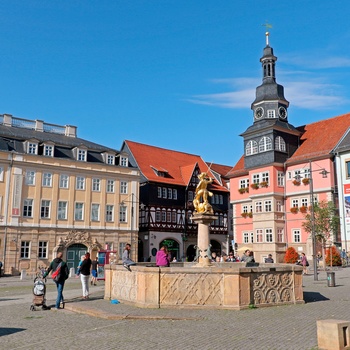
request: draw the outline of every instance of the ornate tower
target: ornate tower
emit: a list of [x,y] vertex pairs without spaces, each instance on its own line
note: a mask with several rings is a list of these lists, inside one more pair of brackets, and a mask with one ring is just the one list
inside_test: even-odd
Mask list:
[[263,55],[260,61],[262,63],[263,77],[262,84],[256,88],[256,97],[250,108],[253,110],[254,120],[253,124],[241,135],[244,139],[245,168],[250,168],[275,163],[283,163],[297,150],[300,133],[294,126],[288,123],[288,111],[289,102],[285,99],[283,86],[276,83],[275,67],[277,58],[273,53],[273,49],[269,44],[269,32],[266,32],[266,46],[263,51]]

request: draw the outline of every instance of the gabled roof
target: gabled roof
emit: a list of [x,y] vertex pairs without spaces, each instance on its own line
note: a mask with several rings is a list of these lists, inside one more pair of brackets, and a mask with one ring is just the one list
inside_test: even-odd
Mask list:
[[[319,158],[331,157],[334,149],[339,143],[339,141],[343,138],[350,126],[350,114],[346,114],[335,117],[302,126],[296,128],[303,134],[300,138],[300,145],[294,153],[286,162],[289,165]],[[229,172],[226,176],[231,177],[241,176],[249,173],[244,167],[244,156],[242,156],[233,168]]]
[[[211,177],[215,179],[212,173],[208,169],[208,165],[204,162],[200,156],[192,154],[166,149],[139,143],[128,140],[123,141],[127,146],[132,154],[143,176],[150,182],[154,182],[187,186],[197,165],[198,165],[200,172],[208,172]],[[163,177],[156,174],[152,167],[156,169],[167,169],[167,174]],[[212,189],[227,191],[225,187],[221,186],[215,181],[211,186]]]
[[332,151],[349,128],[350,124],[350,114],[345,114],[343,115],[298,127],[298,130],[302,131],[303,133],[300,139],[301,145],[287,161],[286,164],[296,163],[317,158],[328,157],[330,156]]

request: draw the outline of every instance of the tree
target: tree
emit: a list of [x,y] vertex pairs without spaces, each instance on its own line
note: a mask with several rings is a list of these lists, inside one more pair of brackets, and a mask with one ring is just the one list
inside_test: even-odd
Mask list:
[[297,262],[299,258],[299,254],[296,251],[294,247],[289,247],[286,252],[284,259],[284,262],[287,263],[293,263],[293,264]]
[[314,215],[312,218],[312,210],[304,215],[305,220],[302,224],[302,226],[306,232],[312,234],[312,228],[314,228],[316,242],[321,242],[323,251],[322,255],[325,256],[324,251],[327,241],[328,241],[335,236],[338,231],[340,222],[339,218],[336,214],[336,209],[333,202],[322,201],[319,203],[314,203]]

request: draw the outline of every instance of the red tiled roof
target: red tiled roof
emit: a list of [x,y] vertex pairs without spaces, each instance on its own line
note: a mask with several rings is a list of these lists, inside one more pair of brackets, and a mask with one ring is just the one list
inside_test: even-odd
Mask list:
[[[286,162],[288,164],[302,162],[308,160],[312,160],[316,158],[329,157],[331,152],[348,130],[350,126],[350,114],[345,114],[343,115],[331,118],[313,123],[298,127],[297,129],[303,133],[300,139],[300,146]],[[233,168],[228,172],[227,177],[234,177],[239,176],[249,173],[244,167],[244,156],[242,156]]]
[[[216,178],[208,170],[208,165],[204,162],[200,156],[166,149],[125,140],[126,145],[128,146],[142,174],[151,182],[163,183],[186,186],[189,182],[197,163],[201,172],[209,172],[211,177]],[[167,177],[159,177],[152,168],[159,169],[167,169]],[[210,188],[227,191],[226,188],[214,182]]]
[[210,168],[211,169],[219,174],[224,178],[226,177],[226,176],[232,168],[232,166],[222,165],[221,164],[209,163],[207,161],[207,163]]
[[332,151],[348,129],[350,125],[350,114],[345,114],[337,117],[324,120],[296,128],[304,133],[301,137],[301,145],[292,156],[287,160],[287,164],[316,158],[325,156],[329,156]]

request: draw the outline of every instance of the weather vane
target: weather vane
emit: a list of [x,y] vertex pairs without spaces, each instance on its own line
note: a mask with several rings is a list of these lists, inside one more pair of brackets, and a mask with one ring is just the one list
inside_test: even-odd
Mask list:
[[264,26],[266,29],[266,34],[265,32],[266,38],[266,44],[268,47],[269,43],[269,32],[268,30],[273,27],[271,26],[273,25],[269,24],[266,20],[266,23],[261,25]]

